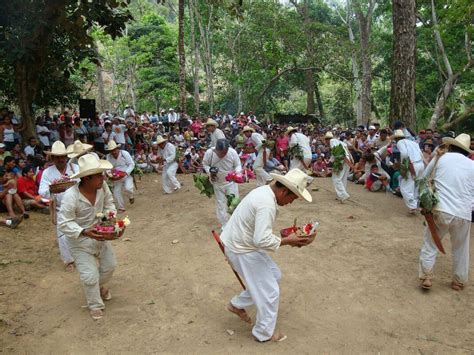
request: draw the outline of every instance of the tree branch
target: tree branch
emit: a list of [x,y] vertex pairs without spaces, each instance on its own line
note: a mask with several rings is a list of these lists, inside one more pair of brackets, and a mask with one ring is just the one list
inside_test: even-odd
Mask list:
[[457,117],[453,120],[444,124],[442,127],[443,130],[446,130],[451,128],[457,125],[462,122],[466,119],[473,113],[474,113],[474,106],[468,106],[470,107],[466,107],[464,111],[461,115]]

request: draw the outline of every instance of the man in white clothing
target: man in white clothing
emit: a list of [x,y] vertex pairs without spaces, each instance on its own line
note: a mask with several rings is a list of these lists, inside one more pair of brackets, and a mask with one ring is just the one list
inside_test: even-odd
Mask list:
[[114,253],[108,237],[98,234],[95,230],[94,225],[100,222],[100,214],[105,215],[116,212],[112,195],[104,179],[104,172],[113,167],[109,161],[101,160],[91,154],[87,154],[79,158],[79,172],[72,176],[80,179],[80,183],[71,188],[65,193],[58,217],[58,228],[65,236],[68,246],[76,261],[76,265],[84,290],[91,317],[95,320],[103,317],[104,302],[111,299],[110,291],[104,286],[110,280],[116,266]]
[[229,146],[229,142],[224,139],[219,139],[217,142],[216,147],[208,149],[205,154],[203,160],[203,168],[208,175],[211,182],[213,184],[216,202],[216,212],[219,222],[223,227],[229,219],[229,215],[227,212],[227,200],[226,195],[233,194],[237,197],[239,196],[238,185],[232,181],[226,181],[226,176],[231,172],[241,173],[242,169],[239,157],[236,151]]
[[[454,139],[449,137],[443,138],[443,143],[449,144],[449,151],[433,159],[425,170],[423,176],[428,178],[432,177],[434,185],[439,201],[433,209],[434,220],[441,239],[449,232],[451,240],[453,259],[453,273],[451,287],[455,290],[461,290],[468,280],[469,266],[469,246],[471,222],[471,205],[474,200],[474,162],[467,157],[474,152],[470,148],[470,138],[468,134],[461,134]],[[430,230],[426,226],[424,234],[424,241],[420,252],[419,277],[422,281],[422,288],[429,289],[432,285],[433,270],[438,252],[437,248],[433,241]]]
[[126,175],[120,178],[116,178],[112,177],[114,188],[113,193],[119,212],[125,212],[125,204],[123,196],[123,188],[129,195],[129,200],[130,204],[134,204],[134,187],[133,178],[131,174],[135,166],[134,160],[128,152],[120,149],[120,146],[114,141],[110,141],[107,145],[105,149],[108,152],[107,159],[112,165],[114,169],[124,172]]
[[[45,153],[50,156],[54,164],[46,169],[43,172],[38,192],[39,195],[47,199],[54,199],[52,202],[55,209],[53,216],[54,219],[60,209],[64,193],[60,193],[50,194],[50,186],[56,181],[66,177],[71,177],[77,170],[77,166],[73,164],[69,164],[67,158],[68,153],[64,144],[60,141],[56,141],[53,145],[51,151]],[[64,234],[57,227],[57,237],[61,259],[64,263],[67,271],[74,271],[74,260],[66,243]],[[56,221],[52,222],[56,224]]]
[[[345,151],[344,160],[341,170],[337,173],[333,170],[331,177],[336,194],[337,199],[342,202],[350,198],[350,196],[347,191],[347,180],[349,175],[350,169],[354,167],[353,162],[353,158],[348,148],[346,143],[341,141],[333,136],[332,132],[328,131],[324,137],[326,144],[331,150],[337,146],[341,145]],[[334,162],[334,156],[331,156],[331,161]]]
[[166,139],[158,135],[156,143],[160,149],[159,152],[163,161],[162,182],[163,189],[166,194],[170,194],[177,191],[181,188],[181,183],[176,179],[176,174],[178,167],[178,163],[176,159],[176,147]]
[[245,126],[242,131],[242,132],[246,138],[250,138],[257,152],[257,157],[253,166],[255,172],[257,183],[257,187],[262,186],[271,182],[272,178],[269,173],[264,170],[267,160],[270,155],[270,151],[265,145],[265,138],[261,134],[256,132],[253,128],[249,126]]
[[286,132],[289,138],[289,147],[292,148],[298,146],[301,151],[302,155],[302,159],[292,156],[290,162],[290,169],[298,168],[304,172],[310,168],[312,158],[312,154],[310,145],[310,141],[308,137],[302,133],[299,133],[295,127],[289,126]]
[[415,214],[418,207],[418,189],[415,182],[417,177],[420,177],[424,169],[423,155],[418,144],[414,141],[409,140],[405,138],[405,133],[401,130],[397,130],[394,132],[393,139],[397,142],[396,144],[397,148],[400,153],[401,164],[403,165],[408,164],[409,169],[405,177],[402,177],[400,181],[400,191],[406,205],[409,209],[409,214]]
[[222,130],[218,128],[218,123],[214,120],[210,118],[209,118],[206,123],[206,128],[211,137],[210,148],[216,147],[216,144],[218,140],[222,139],[226,139],[226,137]]
[[259,342],[285,340],[286,336],[275,331],[278,314],[280,292],[279,287],[281,273],[277,265],[267,253],[276,251],[281,246],[286,245],[302,247],[309,244],[314,240],[315,234],[307,237],[299,237],[293,233],[283,239],[273,233],[273,228],[278,212],[278,207],[290,204],[299,197],[311,202],[312,198],[310,193],[306,190],[307,175],[298,169],[292,169],[284,176],[271,174],[276,181],[274,184],[262,186],[251,191],[238,205],[224,229],[221,235],[221,240],[225,247],[225,253],[232,266],[245,280],[247,289],[231,299],[227,309],[245,321],[251,324],[251,320],[245,309],[253,305],[257,308],[256,322],[252,330],[253,335]]
[[174,130],[175,126],[176,127],[179,120],[179,116],[172,107],[171,109],[170,107],[168,115],[168,121],[170,129],[170,132]]
[[127,131],[127,126],[122,122],[124,122],[122,118],[116,117],[113,119],[112,131],[114,134],[114,139],[124,150],[125,148],[126,140],[125,135],[126,129]]

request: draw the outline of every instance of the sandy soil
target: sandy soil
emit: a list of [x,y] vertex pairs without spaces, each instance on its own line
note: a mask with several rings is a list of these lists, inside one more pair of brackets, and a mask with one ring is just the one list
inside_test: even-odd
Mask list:
[[[221,353],[342,353],[383,352],[406,353],[474,353],[474,288],[471,284],[461,293],[449,289],[451,266],[451,256],[439,256],[433,290],[426,294],[418,288],[417,263],[423,228],[422,217],[408,217],[401,199],[383,194],[369,193],[351,183],[349,189],[354,201],[343,205],[335,201],[330,179],[315,180],[312,205],[299,201],[281,209],[276,228],[288,227],[296,216],[301,223],[316,219],[321,222],[318,238],[310,247],[299,249],[284,247],[273,256],[283,272],[279,324],[279,329],[288,334],[288,340],[278,344],[259,344],[252,339],[250,328],[224,309],[227,302],[240,288],[209,232],[217,223],[214,211],[214,201],[198,195],[190,176],[180,177],[185,184],[183,190],[173,195],[162,195],[160,177],[147,175],[139,185],[135,205],[127,212],[132,222],[126,235],[132,241],[115,241],[114,245],[119,265],[110,285],[114,299],[107,303],[106,315],[101,321],[93,322],[83,306],[85,301],[77,273],[70,274],[63,271],[49,220],[43,215],[34,215],[15,230],[0,228],[0,353]],[[244,195],[254,184],[246,184],[240,189]],[[450,250],[447,239],[444,246]]]

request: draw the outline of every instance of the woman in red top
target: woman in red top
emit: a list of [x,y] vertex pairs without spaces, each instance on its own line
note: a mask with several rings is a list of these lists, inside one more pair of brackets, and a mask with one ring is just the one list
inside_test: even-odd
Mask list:
[[43,213],[49,214],[49,208],[47,205],[47,201],[38,195],[38,189],[35,183],[34,176],[34,172],[33,167],[29,166],[25,166],[22,171],[22,175],[17,181],[17,190],[23,201],[24,206],[28,209],[33,208]]

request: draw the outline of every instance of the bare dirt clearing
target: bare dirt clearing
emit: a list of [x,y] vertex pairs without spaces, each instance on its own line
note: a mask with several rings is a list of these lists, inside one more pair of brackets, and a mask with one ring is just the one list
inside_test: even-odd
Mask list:
[[[240,287],[209,232],[217,225],[213,201],[198,195],[190,176],[178,176],[186,184],[178,194],[162,195],[160,177],[147,175],[139,185],[135,203],[127,212],[132,222],[125,236],[132,240],[114,242],[118,265],[110,286],[114,299],[107,303],[106,316],[95,323],[82,306],[85,300],[77,273],[70,274],[63,271],[53,236],[53,227],[44,215],[34,214],[16,230],[0,229],[0,353],[153,353],[252,353],[391,352],[400,353],[411,352],[472,353],[474,349],[474,288],[471,282],[465,290],[458,293],[449,289],[451,266],[451,256],[439,256],[433,288],[428,294],[420,291],[417,276],[417,263],[423,228],[422,217],[408,217],[402,200],[391,196],[366,192],[359,186],[349,185],[353,201],[342,205],[335,201],[330,179],[315,179],[312,204],[299,201],[281,209],[276,228],[288,227],[296,216],[301,223],[316,219],[321,222],[318,238],[310,247],[298,249],[284,247],[273,256],[282,271],[279,328],[288,335],[288,340],[279,344],[258,344],[252,339],[249,327],[225,310],[225,305]],[[240,186],[242,196],[253,187],[252,183]],[[450,251],[449,241],[445,239],[445,248]],[[231,336],[226,330],[234,330]]]

